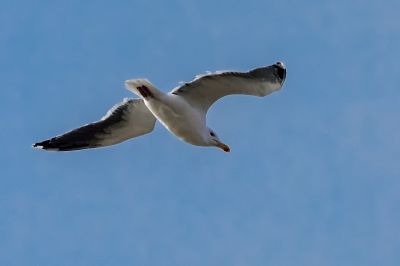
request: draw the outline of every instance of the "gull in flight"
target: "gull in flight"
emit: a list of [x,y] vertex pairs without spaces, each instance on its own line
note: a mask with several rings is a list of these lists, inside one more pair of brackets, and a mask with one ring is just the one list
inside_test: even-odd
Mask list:
[[245,72],[222,71],[198,76],[191,82],[185,83],[168,93],[164,93],[159,90],[146,79],[132,79],[125,82],[126,88],[136,94],[140,98],[126,99],[109,110],[106,115],[97,122],[91,123],[44,141],[33,144],[32,147],[55,151],[68,151],[102,147],[112,145],[149,133],[154,130],[156,119],[174,135],[181,140],[196,146],[202,146],[217,147],[226,152],[230,151],[229,146],[223,143],[215,132],[206,125],[206,114],[211,105],[222,97],[234,94],[254,95],[262,97],[280,89],[285,81],[286,73],[285,65],[281,61],[272,65],[258,68]]

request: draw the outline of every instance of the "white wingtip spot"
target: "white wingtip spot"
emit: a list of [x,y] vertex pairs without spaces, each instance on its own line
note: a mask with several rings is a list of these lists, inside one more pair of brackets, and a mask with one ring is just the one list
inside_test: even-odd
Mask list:
[[276,64],[277,65],[283,68],[284,69],[286,69],[285,64],[281,61],[277,61]]
[[37,149],[43,149],[45,148],[41,145],[34,144],[33,143],[31,147]]

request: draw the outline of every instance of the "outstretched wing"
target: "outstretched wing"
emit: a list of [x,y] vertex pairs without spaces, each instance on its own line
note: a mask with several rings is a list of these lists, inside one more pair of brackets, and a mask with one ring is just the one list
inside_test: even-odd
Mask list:
[[270,66],[254,69],[248,72],[220,72],[199,76],[192,81],[181,86],[171,91],[171,93],[183,97],[188,103],[204,112],[206,112],[213,103],[224,96],[234,94],[240,94],[260,96],[265,96],[281,88],[284,82],[286,75],[286,70],[284,64],[278,61],[276,64]]
[[146,107],[142,99],[124,99],[124,101],[111,108],[103,118],[96,122],[86,125],[63,134],[41,142],[33,144],[33,147],[41,148],[46,150],[67,151],[94,148],[116,144],[131,138],[146,134],[153,130],[156,120],[152,113]]

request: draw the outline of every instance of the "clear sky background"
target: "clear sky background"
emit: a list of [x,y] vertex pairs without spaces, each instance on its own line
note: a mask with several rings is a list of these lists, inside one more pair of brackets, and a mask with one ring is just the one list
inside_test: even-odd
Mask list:
[[[190,1],[39,1],[1,0],[0,5],[1,150],[0,205],[0,265],[238,265],[342,265],[400,265],[400,107],[400,17],[399,0],[344,1]],[[181,142],[159,125],[153,133],[110,148],[68,153],[53,153],[31,149],[30,145],[102,117],[111,106],[132,94],[124,89],[123,80],[144,76],[164,91],[169,91],[181,81],[190,81],[196,74],[218,70],[245,70],[274,63],[283,60],[287,66],[287,79],[283,89],[266,98],[235,96],[226,98],[210,109],[208,123],[233,150],[229,155],[212,148],[199,148]]]

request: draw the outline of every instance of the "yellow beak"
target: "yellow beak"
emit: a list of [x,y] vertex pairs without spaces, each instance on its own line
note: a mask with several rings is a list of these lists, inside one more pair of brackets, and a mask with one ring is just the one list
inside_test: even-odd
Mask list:
[[230,147],[227,145],[219,141],[215,141],[217,142],[216,146],[221,149],[225,152],[230,152]]

